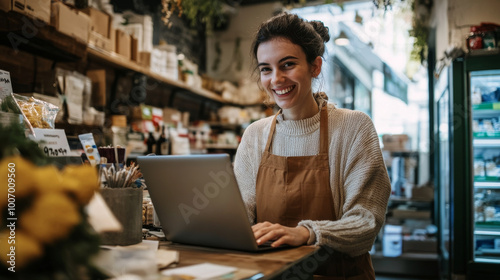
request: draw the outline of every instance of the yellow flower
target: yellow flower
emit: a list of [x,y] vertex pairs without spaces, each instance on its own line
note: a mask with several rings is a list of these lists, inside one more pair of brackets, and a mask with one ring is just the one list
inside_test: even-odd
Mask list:
[[39,242],[31,237],[21,230],[16,229],[15,233],[14,238],[8,239],[8,236],[10,236],[10,231],[2,231],[0,234],[0,239],[2,243],[0,247],[0,259],[7,267],[11,267],[10,262],[14,252],[14,261],[15,269],[22,268],[32,260],[37,258],[41,256],[43,252],[43,248]]
[[78,201],[82,205],[86,205],[90,200],[93,196],[95,191],[99,190],[98,174],[97,170],[93,167],[89,165],[83,165],[79,166],[75,165],[69,165],[62,171],[64,189],[74,195],[75,195]]
[[63,183],[61,174],[58,168],[54,165],[47,165],[37,168],[34,172],[34,176],[36,176],[38,190],[42,193],[43,192],[49,192],[53,191],[58,192],[63,191]]
[[20,225],[26,232],[37,240],[43,243],[50,243],[67,236],[72,229],[82,220],[76,204],[67,196],[63,193],[51,192],[44,193],[35,199],[32,206],[24,212],[22,214],[19,218]]
[[36,168],[30,161],[26,160],[20,156],[11,156],[0,160],[0,209],[3,209],[8,203],[9,198],[8,193],[12,194],[11,198],[15,198],[17,200],[33,193],[36,188],[37,177],[33,175]]

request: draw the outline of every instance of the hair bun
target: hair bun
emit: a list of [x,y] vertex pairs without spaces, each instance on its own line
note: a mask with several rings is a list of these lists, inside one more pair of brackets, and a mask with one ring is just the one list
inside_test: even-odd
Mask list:
[[315,30],[321,37],[325,43],[329,41],[330,39],[329,31],[328,27],[325,27],[322,21],[310,21],[309,22]]

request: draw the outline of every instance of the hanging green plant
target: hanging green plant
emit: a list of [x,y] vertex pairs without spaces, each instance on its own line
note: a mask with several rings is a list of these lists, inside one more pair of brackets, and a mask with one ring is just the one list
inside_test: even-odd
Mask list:
[[372,0],[373,3],[377,9],[384,9],[386,12],[388,9],[392,9],[393,0]]
[[189,23],[191,27],[195,27],[203,23],[208,29],[212,29],[215,27],[219,27],[227,22],[227,16],[224,12],[223,8],[224,4],[224,0],[162,0],[162,9],[163,15],[162,20],[166,25],[170,25],[170,17],[175,13],[180,17],[184,17]]
[[431,11],[433,4],[433,0],[413,0],[412,7],[413,16],[412,21],[412,30],[409,31],[411,36],[414,38],[413,48],[411,54],[411,59],[421,62],[421,63],[427,58],[428,40],[430,30],[429,27],[429,22]]
[[400,1],[396,2],[395,0],[373,0],[373,3],[376,9],[387,11],[394,8],[394,6],[405,9],[407,8],[411,9],[412,15],[412,28],[409,32],[409,35],[414,38],[413,47],[410,54],[410,60],[417,61],[421,63],[427,58],[428,40],[430,30],[429,27],[429,23],[430,15],[433,4],[433,0],[418,0]]

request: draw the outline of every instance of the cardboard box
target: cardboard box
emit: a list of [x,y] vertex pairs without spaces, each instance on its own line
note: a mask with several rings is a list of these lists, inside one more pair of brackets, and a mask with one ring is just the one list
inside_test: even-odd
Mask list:
[[86,43],[88,42],[89,34],[89,30],[90,20],[89,16],[82,12],[76,11],[78,10],[73,10],[64,4],[60,2],[53,2],[51,11],[53,15],[51,18],[51,24],[60,32],[73,37],[77,39]]
[[87,71],[86,75],[91,79],[92,83],[92,87],[91,106],[98,107],[102,107],[106,105],[106,71],[103,69],[98,69],[96,70],[91,70]]
[[51,0],[0,0],[0,10],[7,11],[13,11],[25,14],[34,17],[47,23],[50,23],[51,7]]
[[384,150],[395,151],[407,151],[408,149],[408,143],[409,139],[408,135],[404,134],[397,134],[389,135],[391,134],[386,134],[382,136],[383,148]]
[[113,51],[114,52],[116,52],[116,29],[111,26],[110,27],[110,37],[109,37],[111,45],[112,45]]
[[392,217],[399,219],[430,219],[431,215],[430,211],[426,210],[406,209],[399,209],[397,208],[392,210]]
[[182,117],[182,112],[178,110],[173,108],[172,108],[167,107],[163,108],[163,122],[169,124],[176,124],[181,121]]
[[151,65],[151,52],[139,52],[139,55],[138,64],[145,67],[149,69]]
[[6,12],[10,11],[14,11],[22,13],[24,13],[26,4],[26,0],[0,0],[0,10],[6,11]]
[[432,237],[433,238],[426,238],[411,236],[405,236],[403,239],[403,252],[406,253],[436,253],[437,251],[437,242],[436,238]]
[[31,16],[41,20],[47,23],[50,23],[51,19],[51,0],[25,0],[26,3],[25,8],[25,13],[26,13]]
[[138,40],[135,37],[131,36],[131,54],[130,59],[133,61],[138,62],[139,58]]
[[90,31],[89,34],[89,45],[91,45],[106,51],[113,52],[115,51],[115,46],[111,39],[104,36],[94,31]]
[[143,51],[142,47],[143,43],[143,30],[144,28],[142,24],[136,23],[131,23],[129,22],[128,24],[123,26],[123,30],[129,34],[136,39],[137,39],[138,43],[138,52]]
[[115,52],[129,59],[130,59],[131,55],[131,36],[127,33],[121,30],[117,29],[116,32],[116,39]]
[[127,119],[125,115],[112,115],[111,118],[112,126],[121,127],[126,127],[127,125]]
[[108,14],[94,8],[88,7],[90,8],[83,9],[82,11],[90,17],[90,31],[93,31],[98,33],[106,38],[110,38],[111,17]]

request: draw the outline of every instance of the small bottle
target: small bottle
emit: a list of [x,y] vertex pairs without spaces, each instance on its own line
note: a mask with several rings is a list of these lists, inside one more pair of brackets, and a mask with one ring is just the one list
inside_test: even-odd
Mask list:
[[467,39],[467,46],[469,50],[483,49],[483,40],[481,31],[479,27],[477,26],[472,26],[470,29],[470,33]]
[[164,133],[165,141],[166,142],[162,143],[161,149],[161,153],[164,155],[169,155],[170,153],[170,149],[171,145],[170,138],[169,129],[167,128]]
[[481,93],[478,88],[475,88],[473,91],[471,99],[471,103],[474,104],[481,104],[482,102],[482,97]]
[[149,134],[148,138],[146,142],[147,148],[146,154],[150,154],[155,153],[155,147],[156,141],[155,139],[152,131],[150,131]]
[[161,132],[159,137],[156,143],[156,154],[159,155],[167,155],[168,153],[168,149],[165,147],[168,147],[167,138],[166,140],[165,133],[165,127],[166,126],[162,125]]

